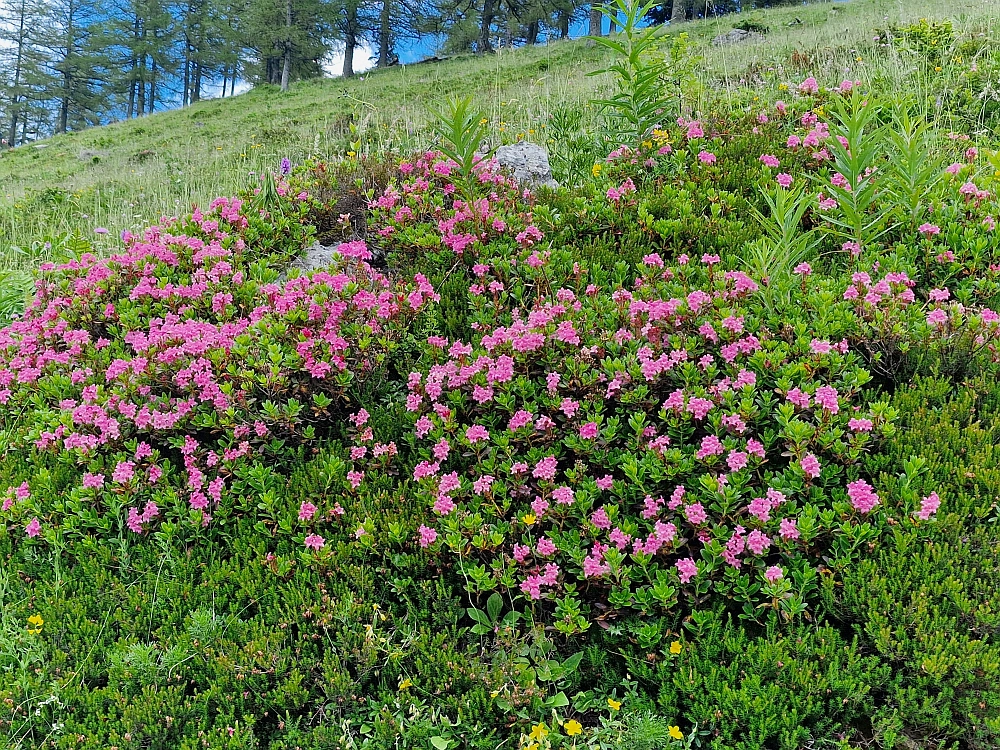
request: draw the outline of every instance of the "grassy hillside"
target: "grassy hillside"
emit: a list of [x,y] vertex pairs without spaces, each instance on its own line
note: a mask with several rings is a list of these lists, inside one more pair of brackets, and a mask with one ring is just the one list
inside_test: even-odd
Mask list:
[[[766,39],[731,49],[707,45],[736,19],[713,19],[670,33],[671,70],[638,63],[640,122],[597,112],[588,100],[627,84],[585,74],[609,61],[601,50],[578,42],[273,90],[64,137],[3,155],[6,241],[16,243],[0,293],[0,484],[0,747],[27,750],[991,750],[1000,746],[1000,230],[1000,13],[993,4],[851,2],[761,13]],[[530,191],[475,155],[486,145],[524,137],[546,142],[563,188]],[[318,236],[337,249],[327,268],[303,273],[289,265]],[[475,94],[477,111],[429,112],[449,94]]]
[[[54,251],[69,232],[91,238],[96,227],[108,228],[111,236],[240,189],[283,158],[346,158],[350,154],[406,153],[429,145],[428,120],[449,95],[472,95],[490,120],[490,140],[507,143],[520,138],[547,143],[553,114],[570,111],[580,113],[579,129],[593,126],[595,115],[586,102],[605,91],[608,78],[587,76],[606,62],[605,53],[578,40],[504,52],[488,58],[473,57],[373,72],[349,81],[321,80],[296,84],[285,95],[267,86],[227,100],[204,101],[192,107],[58,137],[0,155],[0,268],[29,268]],[[697,59],[694,69],[703,91],[687,99],[694,114],[710,106],[752,103],[757,86],[790,74],[809,73],[830,84],[845,76],[883,87],[912,91],[914,61],[872,41],[873,36],[891,24],[903,24],[924,16],[952,18],[959,33],[983,31],[1000,15],[998,3],[979,0],[854,0],[844,3],[821,2],[753,14],[771,30],[764,40],[727,48],[710,47],[709,40],[733,27],[740,17],[732,16],[686,24],[679,30],[690,34]],[[949,73],[921,81],[929,100],[953,87]]]

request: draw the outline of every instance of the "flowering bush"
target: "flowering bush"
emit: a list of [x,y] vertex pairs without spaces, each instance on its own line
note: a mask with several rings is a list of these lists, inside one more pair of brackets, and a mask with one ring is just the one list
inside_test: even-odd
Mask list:
[[189,516],[198,524],[208,525],[238,467],[259,454],[281,455],[283,449],[337,429],[351,388],[379,373],[412,315],[437,294],[421,276],[408,285],[392,282],[367,264],[370,254],[362,241],[340,245],[341,262],[330,270],[281,281],[257,260],[248,239],[268,227],[295,249],[304,236],[298,200],[285,203],[289,217],[279,218],[235,200],[217,199],[206,214],[197,211],[187,220],[168,220],[138,236],[123,236],[124,249],[103,260],[90,253],[68,264],[46,267],[24,318],[0,332],[0,403],[8,417],[10,445],[30,456],[37,469],[58,464],[76,467],[81,472],[67,507],[31,493],[27,485],[6,497],[1,509],[23,523],[27,537],[47,536],[50,526],[78,533],[122,525],[139,535],[167,519]]
[[[859,545],[875,538],[879,528],[878,497],[860,479],[845,487],[857,461],[879,436],[891,434],[892,410],[856,399],[869,377],[844,343],[823,341],[802,330],[790,337],[763,328],[753,302],[760,285],[742,273],[718,271],[713,257],[668,268],[655,254],[646,258],[646,271],[633,290],[590,284],[586,273],[563,254],[531,252],[517,261],[498,260],[481,270],[474,338],[468,343],[431,337],[432,365],[409,376],[407,407],[413,419],[417,463],[412,478],[437,522],[420,528],[420,545],[455,553],[472,589],[517,588],[529,599],[553,599],[560,615],[578,612],[578,598],[649,611],[673,608],[681,594],[697,597],[713,590],[743,599],[749,613],[762,599],[795,614],[815,582],[810,562],[821,553],[846,566]],[[532,288],[545,290],[523,308],[512,305]],[[586,626],[581,616],[559,621],[568,630]],[[574,283],[556,288],[551,279],[569,276],[575,270]]]

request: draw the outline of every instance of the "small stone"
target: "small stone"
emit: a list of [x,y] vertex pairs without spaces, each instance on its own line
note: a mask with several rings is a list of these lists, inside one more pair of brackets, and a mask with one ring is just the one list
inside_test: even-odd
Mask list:
[[546,150],[538,145],[526,142],[518,143],[499,147],[495,153],[496,158],[500,166],[508,170],[519,184],[531,187],[543,186],[556,189],[559,185],[553,177]]
[[758,32],[753,32],[740,29],[734,29],[726,33],[716,36],[712,41],[712,46],[725,46],[747,42],[762,40],[765,36]]

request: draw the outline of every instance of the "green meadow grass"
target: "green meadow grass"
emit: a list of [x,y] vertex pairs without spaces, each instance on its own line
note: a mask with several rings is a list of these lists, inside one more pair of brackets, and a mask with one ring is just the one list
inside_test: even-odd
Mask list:
[[[262,171],[274,169],[281,158],[351,158],[352,153],[404,153],[432,145],[429,125],[435,109],[450,95],[472,95],[489,120],[495,143],[524,139],[547,143],[549,117],[560,110],[580,111],[585,126],[597,115],[587,102],[603,92],[609,80],[589,74],[606,62],[605,51],[579,40],[501,52],[491,57],[465,56],[441,62],[374,71],[351,80],[328,79],[300,82],[284,94],[271,87],[262,87],[232,98],[202,102],[190,107],[57,137],[0,154],[0,271],[25,271],[47,257],[57,257],[73,232],[90,239],[98,226],[110,232],[96,247],[109,247],[122,230],[133,229],[248,186]],[[711,38],[732,28],[738,17],[728,16],[689,23],[669,33],[689,33],[698,82],[687,103],[694,113],[711,106],[753,106],[755,98],[773,97],[778,81],[796,81],[813,74],[826,83],[852,77],[883,89],[923,93],[925,101],[950,88],[949,74],[927,75],[916,60],[873,40],[879,30],[923,17],[952,19],[960,33],[987,29],[1000,15],[1000,3],[988,0],[854,0],[844,3],[823,2],[754,13],[771,31],[762,40],[729,47],[712,47]]]

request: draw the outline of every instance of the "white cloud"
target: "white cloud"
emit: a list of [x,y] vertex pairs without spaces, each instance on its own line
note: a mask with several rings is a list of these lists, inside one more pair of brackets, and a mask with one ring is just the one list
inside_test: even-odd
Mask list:
[[[363,41],[358,44],[354,52],[353,67],[355,73],[360,73],[374,68],[376,63],[374,47]],[[329,76],[338,78],[342,74],[344,62],[344,48],[340,46],[324,61],[323,70]]]

